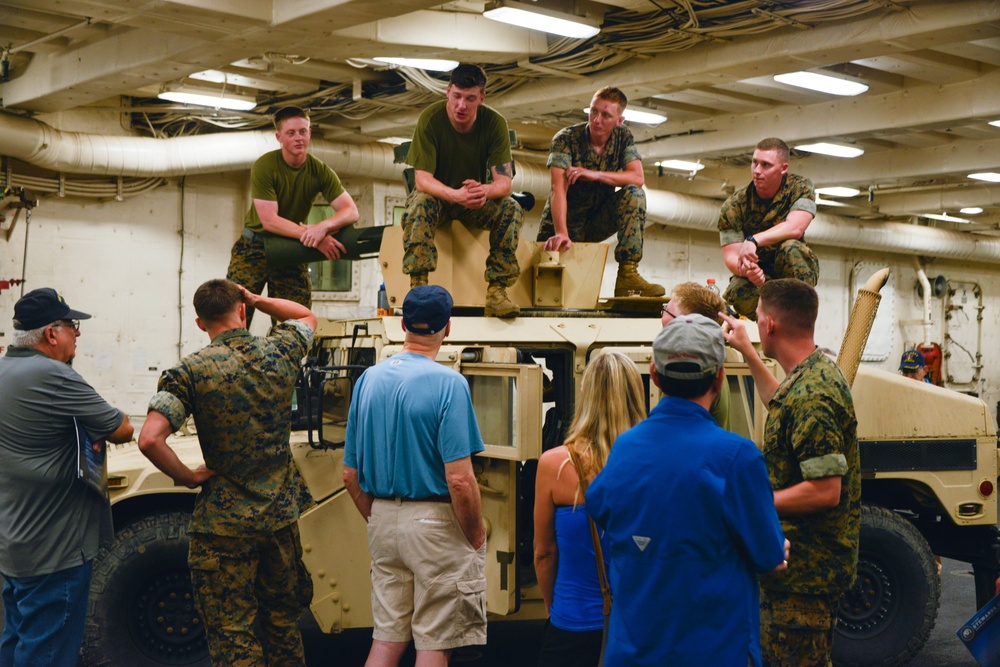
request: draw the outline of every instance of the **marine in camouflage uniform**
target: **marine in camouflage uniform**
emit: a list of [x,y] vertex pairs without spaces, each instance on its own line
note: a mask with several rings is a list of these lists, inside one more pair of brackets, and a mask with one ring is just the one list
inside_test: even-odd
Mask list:
[[781,516],[782,528],[792,547],[787,571],[761,578],[761,640],[765,667],[831,665],[830,656],[839,601],[852,585],[857,564],[861,503],[860,468],[856,421],[850,389],[840,369],[818,348],[781,382],[769,403],[763,450],[774,491],[784,489],[805,481],[835,476],[841,476],[841,500],[835,508],[812,514]]
[[[614,186],[596,182],[579,180],[568,189],[566,219],[569,236],[573,242],[600,242],[617,233],[618,242],[614,255],[616,262],[639,262],[643,255],[643,235],[646,217],[646,193],[640,186],[628,185],[616,190]],[[641,159],[629,129],[622,124],[613,129],[602,154],[598,154],[590,145],[589,123],[581,123],[561,130],[553,137],[546,166],[565,170],[573,166],[595,171],[612,172],[623,171],[627,163]],[[537,241],[546,241],[555,233],[550,196],[542,212]]]
[[[410,275],[424,275],[436,269],[438,256],[434,240],[437,228],[444,221],[455,219],[490,231],[490,248],[483,277],[488,283],[509,287],[516,282],[519,272],[516,251],[524,215],[520,205],[509,196],[487,200],[481,208],[473,209],[441,199],[429,193],[416,189],[408,195],[402,223],[404,238],[403,272]],[[511,179],[512,175],[507,165],[512,164],[509,130],[503,116],[486,105],[479,106],[473,128],[467,134],[457,131],[448,118],[446,102],[442,100],[431,105],[422,112],[415,129],[406,160],[416,170],[426,172],[445,187],[458,190],[468,178],[485,184],[493,180],[492,169]]]
[[[768,201],[760,198],[753,183],[729,197],[722,206],[718,226],[722,246],[743,242],[750,237],[783,222],[791,211],[804,211],[816,216],[815,192],[811,180],[789,173],[784,175],[778,193]],[[819,273],[819,260],[802,239],[786,239],[775,246],[757,247],[759,265],[768,279],[779,278],[797,278],[813,286],[817,284]],[[750,319],[756,319],[755,311],[759,295],[757,287],[748,278],[733,275],[723,296],[738,313]]]
[[[300,360],[306,353],[314,332],[303,321],[289,320],[275,326],[266,338],[254,336],[241,326],[218,333],[209,345],[163,373],[148,409],[164,416],[173,430],[179,429],[189,414],[193,414],[206,466],[217,473],[202,484],[191,519],[189,560],[196,604],[203,618],[213,664],[226,667],[305,666],[298,620],[302,609],[312,598],[312,581],[302,562],[297,518],[311,498],[292,459],[289,443],[291,399]],[[253,633],[256,618],[260,639]]]

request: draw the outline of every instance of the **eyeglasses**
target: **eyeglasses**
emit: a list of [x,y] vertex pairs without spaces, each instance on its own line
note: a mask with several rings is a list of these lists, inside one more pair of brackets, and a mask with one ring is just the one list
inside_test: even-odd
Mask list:
[[668,305],[670,304],[665,304],[662,308],[662,315],[667,316],[668,316],[672,319],[676,319],[677,316],[673,313],[668,310]]
[[76,331],[80,331],[80,320],[75,319],[71,320],[65,320],[59,321],[49,326],[56,327],[66,327],[74,329]]

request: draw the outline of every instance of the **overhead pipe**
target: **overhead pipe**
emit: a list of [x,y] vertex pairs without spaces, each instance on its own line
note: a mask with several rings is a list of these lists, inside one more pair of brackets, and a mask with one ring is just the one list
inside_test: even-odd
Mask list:
[[[279,148],[272,131],[251,131],[211,134],[163,139],[64,132],[33,119],[0,112],[0,134],[3,138],[2,153],[56,172],[114,176],[168,177],[249,169],[261,154]],[[810,225],[806,236],[811,244],[1000,264],[1000,239],[902,223],[863,221],[820,213]],[[401,177],[403,166],[393,163],[393,148],[385,143],[350,144],[314,138],[311,152],[342,175],[397,181]],[[647,220],[653,224],[715,233],[721,202],[662,190],[647,190]],[[539,198],[548,197],[550,182],[548,169],[532,163],[517,163],[513,189],[530,192]]]
[[923,294],[923,323],[924,335],[922,343],[931,343],[931,327],[932,323],[931,302],[931,286],[920,260],[915,255],[912,260]]

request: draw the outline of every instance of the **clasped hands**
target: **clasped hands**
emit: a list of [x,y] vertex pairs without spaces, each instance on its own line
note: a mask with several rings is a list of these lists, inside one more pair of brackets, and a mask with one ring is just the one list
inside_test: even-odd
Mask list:
[[313,225],[298,224],[304,229],[299,239],[305,247],[315,248],[330,260],[337,259],[347,252],[343,244],[331,235],[332,223],[324,221]]
[[738,275],[745,277],[754,285],[759,286],[765,282],[766,277],[763,271],[758,264],[759,260],[758,256],[756,252],[757,246],[749,240],[744,240],[740,248],[740,253],[737,261]]

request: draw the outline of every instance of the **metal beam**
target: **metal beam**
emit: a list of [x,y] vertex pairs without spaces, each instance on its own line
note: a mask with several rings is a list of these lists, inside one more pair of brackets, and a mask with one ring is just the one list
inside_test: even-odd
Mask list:
[[750,149],[759,139],[779,133],[788,144],[811,140],[889,131],[907,127],[930,127],[946,123],[962,124],[981,119],[985,122],[1000,117],[1000,72],[994,72],[972,80],[943,86],[927,85],[878,96],[861,96],[805,106],[789,105],[757,113],[720,116],[659,128],[660,132],[697,133],[650,142],[640,146],[640,153],[647,159],[695,157]]

